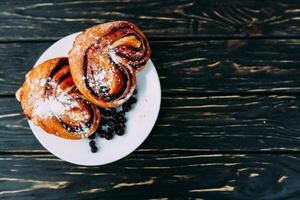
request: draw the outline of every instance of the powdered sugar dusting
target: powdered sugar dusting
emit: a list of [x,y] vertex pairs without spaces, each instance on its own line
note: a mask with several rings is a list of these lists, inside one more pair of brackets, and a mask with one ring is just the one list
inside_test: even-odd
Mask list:
[[91,67],[94,69],[96,69],[93,75],[93,78],[89,79],[89,81],[88,83],[91,88],[95,88],[97,90],[101,90],[102,87],[105,87],[110,88],[110,87],[112,83],[112,77],[114,73],[113,69],[109,69],[105,70],[98,67],[98,64],[93,64]]
[[44,87],[47,81],[45,80],[47,79],[41,79],[40,82],[40,86],[43,87]]
[[35,103],[34,110],[33,114],[38,116],[41,117],[45,118],[49,117],[53,115],[60,116],[64,114],[65,114],[65,112],[70,110],[75,107],[79,106],[77,102],[73,100],[72,99],[67,93],[63,92],[56,96],[51,96],[47,98],[39,100],[38,99]]
[[52,116],[52,113],[50,107],[48,105],[47,101],[41,100],[36,100],[35,103],[33,111],[33,115],[36,116],[44,118],[47,118]]
[[[80,105],[66,93],[63,93],[56,97],[52,96],[51,96],[45,99],[37,100],[34,107],[33,111],[33,115],[46,119],[52,117],[57,117],[59,118],[66,114],[72,119],[69,123],[70,126],[75,125],[76,128],[70,129],[69,127],[65,127],[68,131],[72,132],[75,134],[81,134],[81,138],[87,137],[90,130],[90,127],[82,121],[89,119],[89,113],[85,111],[79,112],[81,113],[72,112],[71,109],[76,107]],[[80,124],[77,127],[76,124]]]
[[106,71],[101,69],[102,70],[100,70],[96,73],[94,75],[94,80],[100,84],[101,85],[107,85],[107,82],[105,81],[105,77],[107,73]]

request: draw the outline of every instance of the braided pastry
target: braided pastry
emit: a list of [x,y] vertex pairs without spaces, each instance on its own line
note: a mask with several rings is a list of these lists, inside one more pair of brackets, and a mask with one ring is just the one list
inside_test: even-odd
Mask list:
[[87,137],[95,132],[99,125],[100,119],[100,110],[81,95],[74,84],[71,76],[67,58],[56,58],[54,59],[48,60],[34,68],[26,74],[26,79],[24,83],[18,91],[16,95],[18,100],[20,101],[26,117],[31,120],[35,125],[39,126],[47,132],[68,139],[79,139]]
[[136,72],[142,70],[145,66],[150,56],[150,48],[147,40],[145,36],[136,26],[129,22],[123,21],[116,21],[95,26],[86,30],[76,38],[73,47],[69,53],[69,58],[71,73],[75,84],[79,90],[88,100],[101,107],[117,107],[124,103],[132,94],[136,86]]

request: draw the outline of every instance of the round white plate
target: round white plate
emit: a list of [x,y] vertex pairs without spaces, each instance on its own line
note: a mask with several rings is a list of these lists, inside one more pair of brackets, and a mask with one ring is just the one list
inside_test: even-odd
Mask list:
[[[113,139],[108,141],[99,137],[96,137],[95,141],[98,148],[98,153],[91,153],[89,145],[89,139],[75,140],[67,140],[45,132],[40,128],[36,126],[29,120],[29,124],[34,134],[41,144],[50,152],[59,158],[68,162],[80,165],[86,165],[90,166],[107,164],[118,160],[126,156],[138,148],[151,132],[159,113],[161,98],[161,91],[160,84],[157,72],[153,64],[150,59],[144,70],[137,74],[137,103],[134,105],[132,110],[126,114],[127,120],[125,134],[122,136],[115,135]],[[55,43],[46,50],[38,60],[35,65],[35,66],[46,60],[57,57],[68,56],[68,52],[72,47],[74,39],[80,32],[65,37]]]

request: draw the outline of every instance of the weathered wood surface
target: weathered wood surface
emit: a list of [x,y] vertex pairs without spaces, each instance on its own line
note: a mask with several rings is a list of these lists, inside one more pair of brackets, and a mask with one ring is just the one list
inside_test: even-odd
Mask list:
[[[162,97],[162,105],[159,117],[150,137],[141,147],[139,151],[152,151],[156,152],[169,150],[180,151],[206,151],[210,152],[235,151],[235,152],[242,151],[300,151],[300,114],[299,110],[300,106],[300,96],[290,95],[280,95],[256,96],[258,95],[246,96],[233,95],[231,96],[199,96]],[[8,97],[6,98],[0,98],[0,132],[1,136],[0,147],[0,152],[19,152],[44,150],[32,134],[23,115],[20,107],[17,101],[13,98]]]
[[[300,39],[284,39],[280,40],[270,39],[252,39],[250,40],[226,40],[196,41],[190,40],[182,41],[178,40],[164,41],[150,41],[153,53],[152,58],[158,70],[162,86],[163,96],[170,93],[177,94],[195,94],[218,93],[220,92],[233,94],[238,93],[289,93],[300,92],[300,56],[298,55],[300,51]],[[24,43],[4,43],[0,44],[0,62],[4,64],[0,64],[0,94],[4,94],[13,95],[24,80],[25,74],[34,64],[38,58],[52,43],[45,42],[31,43],[26,42]]]
[[[24,200],[41,199],[226,199],[300,199],[299,183],[300,147],[300,78],[299,58],[300,42],[300,2],[296,0],[263,1],[253,0],[239,1],[235,0],[214,0],[148,1],[144,0],[114,1],[101,0],[89,1],[32,0],[28,1],[11,0],[0,2],[0,199],[20,199]],[[43,51],[57,39],[95,24],[119,19],[132,21],[144,31],[150,39],[153,60],[159,73],[162,86],[162,106],[158,120],[150,136],[138,150],[124,159],[115,163],[99,167],[80,167],[61,161],[47,152],[34,137],[23,115],[19,104],[13,96],[16,90],[24,80],[24,75],[32,66]]]
[[229,199],[233,200],[248,199],[296,199],[300,192],[299,187],[300,172],[299,174],[300,154],[286,155],[278,155],[262,154],[258,155],[248,154],[191,154],[187,155],[169,154],[152,155],[146,154],[134,154],[116,163],[99,167],[81,167],[66,163],[48,154],[24,155],[0,155],[0,199],[20,199],[24,200],[39,199],[118,199],[175,199],[201,198],[208,199]]
[[185,0],[167,1],[162,1],[158,0],[152,1],[142,0],[120,1],[78,1],[69,0],[65,1],[55,0],[51,1],[39,0],[28,0],[24,1],[14,0],[10,0],[0,3],[0,40],[4,41],[11,40],[34,40],[57,39],[68,34],[79,31],[92,25],[114,20],[129,20],[135,23],[151,37],[206,37],[259,36],[299,36],[300,30],[299,20],[300,16],[299,8],[300,4],[297,0],[262,1],[248,0],[241,1],[233,0],[218,1],[214,0],[192,1]]

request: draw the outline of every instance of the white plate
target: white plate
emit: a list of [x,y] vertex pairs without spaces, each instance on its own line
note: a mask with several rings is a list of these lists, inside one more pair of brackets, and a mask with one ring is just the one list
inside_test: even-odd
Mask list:
[[[138,148],[151,132],[159,113],[161,98],[161,90],[158,75],[154,65],[150,60],[143,71],[137,74],[137,103],[134,105],[132,110],[126,114],[127,120],[125,134],[122,136],[115,135],[113,139],[108,141],[97,136],[95,140],[99,152],[95,153],[90,152],[89,139],[75,140],[67,140],[47,133],[29,121],[29,124],[34,134],[41,144],[50,152],[59,158],[68,162],[80,165],[86,165],[90,166],[107,164],[118,160],[126,156]],[[75,38],[80,33],[74,33],[58,41],[48,48],[36,62],[35,66],[48,59],[58,57],[67,56]]]

